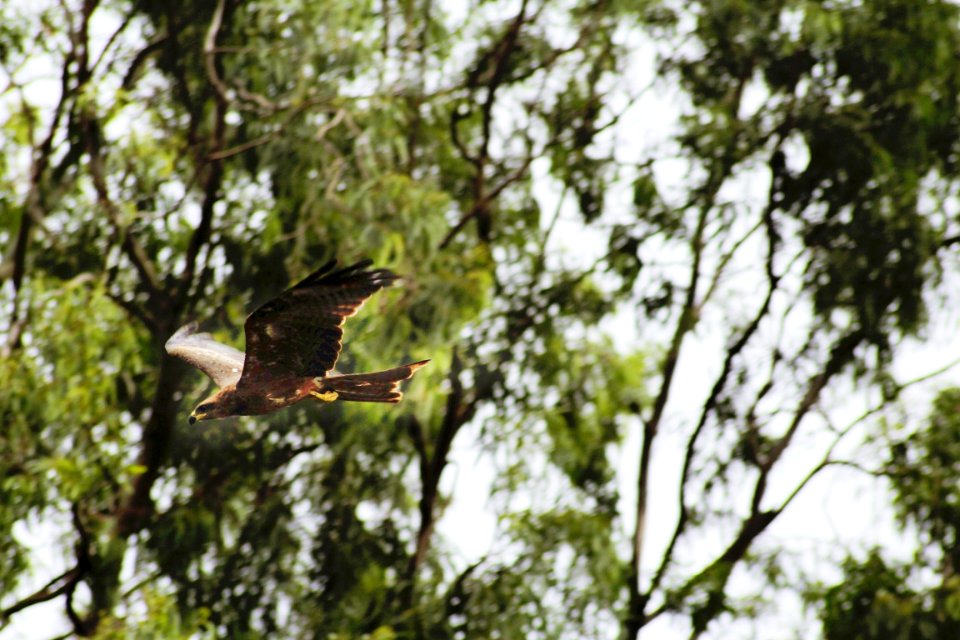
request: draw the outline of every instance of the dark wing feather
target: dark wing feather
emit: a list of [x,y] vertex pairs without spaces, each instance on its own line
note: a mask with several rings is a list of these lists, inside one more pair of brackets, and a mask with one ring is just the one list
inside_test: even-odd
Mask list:
[[369,296],[396,280],[397,276],[385,269],[369,269],[372,262],[368,260],[334,271],[336,261],[331,261],[274,299],[257,308],[245,321],[246,358],[239,386],[282,378],[323,376],[334,367],[341,349],[342,325],[345,319],[355,314]]

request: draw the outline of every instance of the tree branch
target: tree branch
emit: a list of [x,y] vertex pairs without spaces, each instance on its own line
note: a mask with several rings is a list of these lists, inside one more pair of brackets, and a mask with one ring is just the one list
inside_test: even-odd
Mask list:
[[207,152],[198,162],[197,172],[207,169],[203,187],[204,197],[201,206],[201,219],[190,240],[187,250],[184,268],[180,276],[179,290],[175,304],[177,315],[191,305],[193,299],[199,294],[199,290],[190,293],[194,285],[197,259],[202,249],[210,240],[213,224],[214,206],[219,200],[224,171],[223,162],[216,155],[225,148],[226,128],[226,115],[228,104],[225,87],[218,73],[214,51],[224,12],[225,0],[218,0],[204,43],[205,65],[208,78],[214,89],[216,108],[214,116],[214,127],[211,133]]
[[[31,233],[34,226],[42,229],[45,215],[44,188],[44,177],[48,170],[53,153],[53,143],[72,93],[69,89],[72,77],[71,64],[77,57],[75,49],[71,49],[65,58],[60,77],[60,96],[54,109],[53,116],[45,137],[35,149],[31,160],[30,187],[25,200],[18,230],[13,237],[11,249],[6,254],[10,258],[0,258],[0,283],[7,278],[12,278],[14,290],[7,340],[3,351],[8,354],[18,347],[22,328],[22,320],[20,316],[20,293],[26,272],[26,258],[30,243]],[[23,111],[29,113],[29,106],[23,97]],[[34,129],[31,125],[31,141]]]
[[[774,263],[779,237],[773,218],[773,212],[776,207],[775,181],[772,180],[768,201],[760,220],[766,231],[767,249],[765,264],[767,291],[762,304],[735,342],[728,347],[721,371],[703,406],[696,426],[687,441],[681,473],[679,495],[679,513],[673,533],[643,599],[647,600],[659,587],[669,565],[672,561],[674,550],[689,521],[690,509],[687,498],[687,489],[698,442],[710,416],[715,410],[733,370],[733,363],[756,333],[762,320],[767,316],[774,294],[779,289],[780,276],[775,273]],[[718,267],[717,274],[710,286],[711,291],[715,288],[720,272],[727,263],[724,259]],[[741,245],[739,241],[732,251]]]
[[162,353],[150,416],[147,422],[144,426],[137,463],[144,467],[144,472],[136,476],[132,492],[118,510],[116,518],[117,536],[127,537],[141,530],[153,514],[154,506],[151,494],[152,486],[160,475],[163,463],[167,460],[179,403],[173,400],[183,374],[183,366],[160,349]]
[[[737,533],[724,552],[702,571],[685,583],[677,592],[681,597],[702,586],[706,593],[706,600],[694,610],[691,616],[693,627],[691,639],[699,638],[709,625],[726,607],[726,585],[734,568],[745,556],[753,542],[779,515],[800,490],[824,465],[818,464],[786,501],[774,508],[766,510],[760,508],[767,487],[770,473],[798,430],[800,424],[818,400],[828,381],[852,360],[855,347],[863,340],[863,331],[857,330],[841,338],[835,345],[822,371],[810,377],[803,397],[795,410],[788,429],[765,458],[757,465],[759,472],[754,488],[749,515],[744,518]],[[675,606],[677,598],[669,598],[655,611],[648,616],[648,620]]]
[[83,523],[81,518],[79,505],[75,502],[71,508],[73,526],[78,535],[78,540],[75,546],[77,560],[76,573],[65,586],[65,609],[76,634],[83,637],[91,635],[96,628],[99,620],[99,611],[92,610],[86,618],[81,618],[74,608],[73,601],[76,588],[80,581],[89,574],[93,567],[90,550],[91,546],[90,535]]
[[149,43],[136,54],[129,65],[121,83],[123,89],[128,90],[132,88],[138,71],[141,67],[152,54],[168,43],[170,36],[165,34],[157,37]]
[[[650,473],[651,454],[666,404],[672,388],[673,378],[684,340],[696,324],[700,311],[700,302],[697,297],[704,247],[704,237],[709,213],[715,205],[717,193],[730,174],[735,162],[734,151],[740,137],[735,130],[722,151],[712,164],[705,182],[698,194],[700,205],[695,228],[690,241],[692,261],[686,294],[669,348],[661,364],[661,382],[650,416],[643,424],[643,439],[641,447],[637,488],[636,520],[632,544],[632,557],[627,577],[628,605],[624,623],[624,633],[627,640],[634,640],[648,619],[645,612],[649,596],[641,591],[640,584]],[[728,107],[734,122],[747,78],[741,78]]]
[[[84,147],[90,157],[87,165],[97,196],[98,202],[106,212],[116,235],[120,240],[121,246],[140,276],[141,282],[151,298],[155,300],[161,289],[161,284],[155,268],[143,247],[129,229],[123,224],[121,211],[110,195],[105,174],[105,166],[102,148],[102,130],[94,115],[87,106],[82,106],[77,110],[78,123],[83,135]],[[90,70],[86,67],[85,56],[80,56],[82,62],[78,64],[79,90],[83,89],[89,79]],[[85,21],[83,38],[86,42]]]
[[220,51],[215,43],[223,21],[225,10],[225,0],[218,0],[203,42],[204,65],[207,76],[217,96],[217,102],[226,105],[231,101],[230,96],[231,89],[236,96],[242,100],[255,105],[261,114],[268,115],[282,109],[279,105],[258,94],[247,91],[240,86],[229,87],[222,78],[217,68],[216,55]]
[[204,67],[209,81],[215,92],[217,102],[225,105],[229,102],[228,87],[221,78],[216,66],[216,38],[221,27],[225,8],[225,0],[217,0],[212,17],[205,36],[203,45]]
[[452,388],[447,397],[445,413],[433,447],[432,455],[427,452],[422,426],[414,415],[409,417],[408,430],[418,455],[422,489],[419,503],[420,523],[414,552],[408,564],[406,585],[402,594],[404,603],[408,608],[413,604],[416,576],[426,557],[436,519],[436,505],[439,494],[439,483],[454,439],[460,428],[473,417],[479,400],[480,394],[465,402],[465,391],[460,378],[463,368],[462,361],[454,348],[448,379]]
[[[75,580],[79,572],[76,566],[51,580],[35,592],[12,605],[0,611],[0,620],[6,620],[18,612],[40,603],[46,602],[55,598],[63,594],[71,587],[71,583]],[[63,583],[55,588],[54,586],[62,582]]]
[[639,584],[644,538],[651,455],[653,446],[672,385],[673,378],[683,342],[687,334],[695,325],[697,317],[697,288],[701,273],[700,269],[703,253],[702,240],[710,207],[703,205],[700,210],[695,231],[691,240],[692,261],[686,298],[681,311],[670,346],[661,366],[661,383],[649,418],[644,421],[638,480],[638,490],[636,506],[636,521],[632,543],[632,557],[629,575],[630,604],[627,622],[627,638],[635,638],[643,624],[643,610],[645,606],[645,597],[641,594]]
[[[486,95],[481,108],[481,138],[480,147],[476,155],[470,153],[459,137],[458,124],[469,115],[455,110],[451,116],[451,130],[452,140],[455,146],[466,160],[473,164],[475,169],[472,184],[473,205],[468,213],[463,216],[446,235],[440,245],[441,249],[445,248],[470,220],[476,219],[478,223],[478,235],[482,241],[488,242],[490,231],[490,204],[494,198],[486,195],[486,167],[489,160],[489,147],[492,136],[492,126],[493,110],[498,89],[506,78],[507,63],[514,51],[523,25],[525,23],[528,0],[523,0],[520,8],[503,37],[496,45],[493,51],[479,61],[476,68],[468,75],[467,86],[472,93],[484,72],[492,66],[492,72],[486,85]],[[500,186],[498,193],[509,184],[505,183]],[[529,158],[524,167],[524,171],[533,158]]]

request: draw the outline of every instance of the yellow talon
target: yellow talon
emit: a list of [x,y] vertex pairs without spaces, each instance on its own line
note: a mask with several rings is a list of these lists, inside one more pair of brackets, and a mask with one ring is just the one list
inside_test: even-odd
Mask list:
[[324,392],[311,391],[310,394],[319,400],[325,402],[332,402],[337,399],[339,394],[335,391],[331,390],[330,391]]

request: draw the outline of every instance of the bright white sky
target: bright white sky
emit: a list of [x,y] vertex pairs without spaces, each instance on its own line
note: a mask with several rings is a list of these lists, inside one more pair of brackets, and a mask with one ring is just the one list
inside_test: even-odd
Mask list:
[[[863,549],[876,545],[900,551],[905,560],[912,548],[912,532],[902,532],[893,522],[883,483],[846,469],[826,472],[808,488],[758,542],[762,549],[782,549],[796,570],[831,581],[838,577],[835,561],[848,549]],[[656,483],[649,507],[649,526],[645,563],[648,577],[671,533],[676,517],[677,475],[682,462],[685,430],[690,426],[720,366],[724,338],[705,320],[684,348],[677,372],[678,383],[668,405],[661,436],[654,451],[653,475]],[[436,531],[446,545],[456,551],[457,563],[463,567],[491,551],[498,536],[495,512],[488,498],[495,475],[495,465],[476,440],[476,428],[465,428],[455,442],[441,488],[453,498]],[[610,139],[621,159],[632,160],[649,155],[649,150],[673,147],[671,139],[685,105],[667,85],[652,85],[656,49],[640,42],[622,86],[625,95],[641,94]],[[960,346],[955,338],[958,310],[932,310],[931,325],[922,341],[914,341],[898,358],[894,367],[902,381],[939,369],[960,357]],[[759,622],[761,633],[752,624],[721,622],[712,627],[708,637],[726,638],[816,638],[820,628],[794,597],[783,593],[776,598],[777,607]],[[554,261],[588,260],[605,250],[605,239],[584,229],[573,201],[564,202],[552,244]],[[35,589],[64,570],[58,553],[44,553],[61,547],[54,531],[70,529],[45,521],[17,528],[17,538],[35,549],[32,579],[21,584],[22,595]],[[631,424],[623,445],[613,452],[622,507],[624,541],[631,536],[641,432],[639,423]],[[60,599],[16,615],[12,624],[0,632],[0,640],[29,639],[52,636],[67,629]],[[624,309],[608,327],[625,349],[650,345],[668,329],[644,326],[633,309]],[[771,495],[778,496],[796,480],[793,474],[802,474],[822,457],[824,441],[811,437],[800,444],[806,455],[788,454],[793,463],[792,473],[775,474]],[[910,418],[925,416],[935,388],[960,383],[960,376],[953,370],[932,383],[905,392],[903,405]],[[837,403],[831,413],[840,425],[860,414],[868,402],[867,394],[838,388],[834,395],[847,398]],[[545,165],[535,163],[536,195],[544,212],[553,212],[558,205],[559,189],[546,175]],[[687,167],[679,159],[660,162],[654,168],[662,189],[679,188],[687,177]],[[643,637],[669,640],[688,637],[685,624],[663,617],[644,630]],[[763,200],[767,179],[760,175],[738,183],[739,194],[728,194],[746,203]],[[688,565],[694,569],[710,558],[705,552],[726,544],[720,535],[689,552]],[[743,251],[747,275],[733,275],[728,285],[732,292],[744,287],[735,278],[750,278],[750,261],[760,254]],[[33,96],[46,95],[55,100],[56,84],[39,80],[32,88]],[[750,576],[735,573],[734,590],[746,594],[756,587]],[[609,201],[626,203],[629,197],[626,188],[611,192]],[[851,434],[850,444],[860,443],[863,433]],[[110,33],[106,23],[96,23],[103,33]]]

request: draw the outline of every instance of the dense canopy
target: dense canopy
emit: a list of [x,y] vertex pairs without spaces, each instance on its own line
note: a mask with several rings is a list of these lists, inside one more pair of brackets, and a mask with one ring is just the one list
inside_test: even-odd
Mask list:
[[[947,0],[491,0],[261,1],[37,0],[0,4],[0,637],[191,638],[667,638],[826,637],[834,640],[955,638],[960,628],[960,435],[956,329],[960,234],[960,7]],[[189,425],[185,416],[210,391],[207,379],[163,349],[179,326],[200,319],[227,348],[241,348],[245,315],[333,258],[349,263],[365,257],[405,279],[371,299],[349,325],[349,346],[336,366],[343,371],[375,371],[431,357],[400,404],[300,403],[279,413]]]

